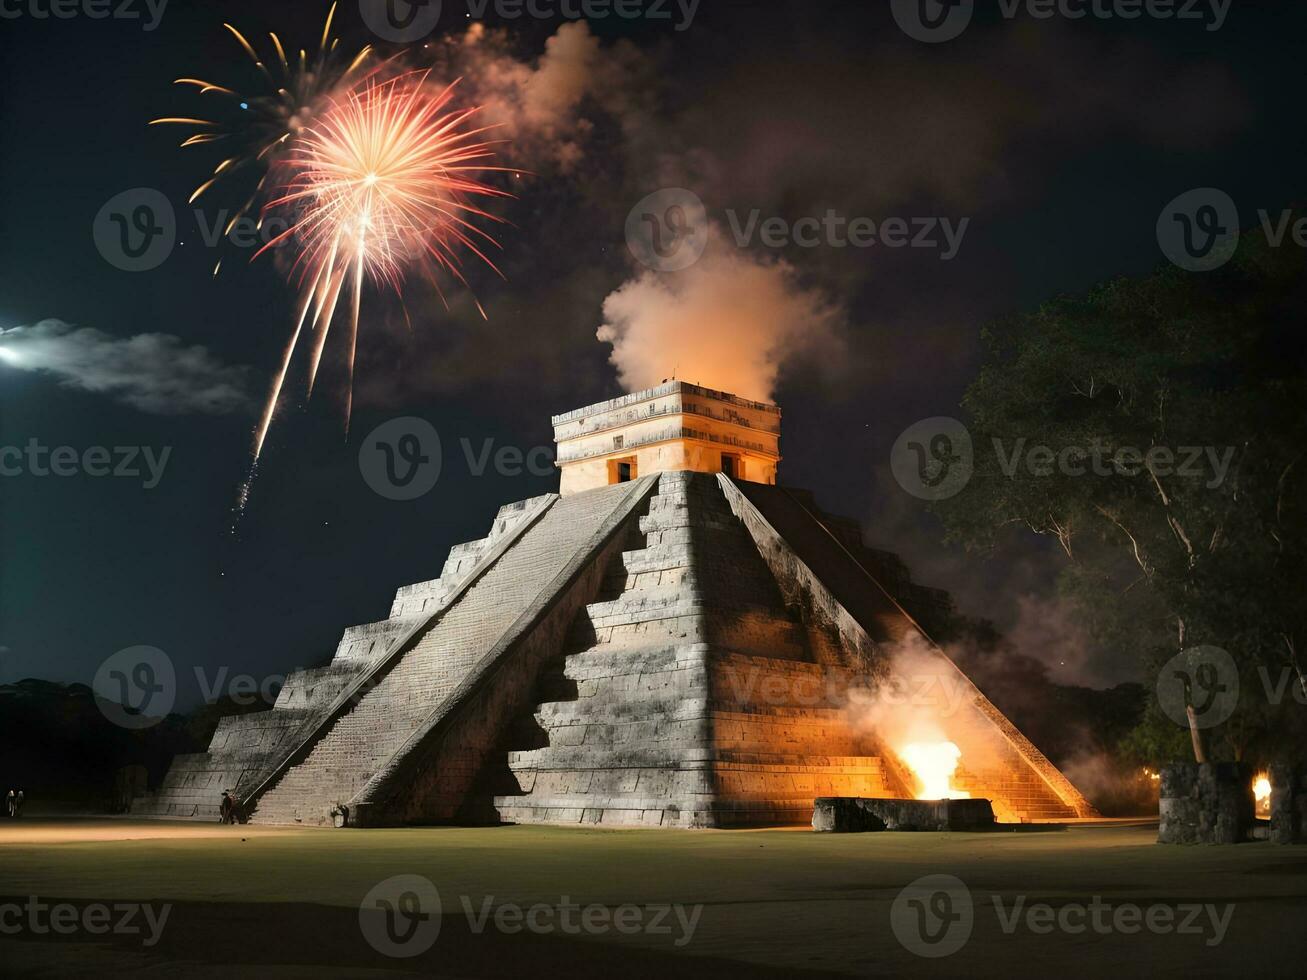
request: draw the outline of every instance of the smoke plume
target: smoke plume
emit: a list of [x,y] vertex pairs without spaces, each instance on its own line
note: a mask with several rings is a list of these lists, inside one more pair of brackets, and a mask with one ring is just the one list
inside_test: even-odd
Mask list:
[[722,245],[722,235],[715,235],[703,259],[683,272],[663,274],[647,272],[625,283],[606,298],[603,305],[604,323],[596,336],[613,347],[610,359],[624,388],[634,391],[653,386],[670,376],[760,400],[772,400],[782,363],[793,356],[836,349],[844,312],[821,292],[801,285],[795,268],[786,261],[761,259]]
[[0,330],[0,364],[21,370],[44,372],[59,378],[63,386],[106,396],[148,413],[163,415],[194,414],[222,415],[244,412],[251,407],[247,368],[225,364],[205,346],[187,345],[175,335],[156,333],[117,338],[92,328],[78,328],[56,319],[47,319],[32,325]]
[[546,43],[544,52],[534,62],[515,55],[508,32],[474,24],[461,36],[449,38],[440,53],[445,76],[461,78],[463,93],[479,107],[478,122],[491,128],[487,138],[506,140],[504,150],[513,164],[537,173],[573,171],[585,156],[595,123],[580,108],[587,99],[600,109],[615,113],[627,108],[634,94],[633,86],[645,62],[632,45],[620,43],[603,47],[584,21],[563,24]]

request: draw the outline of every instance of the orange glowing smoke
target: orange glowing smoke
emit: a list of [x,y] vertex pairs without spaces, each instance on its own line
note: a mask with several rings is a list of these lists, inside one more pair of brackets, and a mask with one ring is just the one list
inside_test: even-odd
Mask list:
[[899,756],[921,783],[917,798],[922,800],[963,799],[970,798],[970,793],[951,787],[961,754],[960,749],[951,741],[912,743],[901,747],[898,751]]

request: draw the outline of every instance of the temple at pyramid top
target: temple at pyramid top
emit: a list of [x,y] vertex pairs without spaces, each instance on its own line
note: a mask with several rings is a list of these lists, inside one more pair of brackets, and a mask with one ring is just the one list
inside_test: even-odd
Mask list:
[[779,448],[781,412],[777,406],[681,381],[671,382],[552,417],[563,495],[634,480],[655,473],[685,471],[725,474],[735,479],[774,485],[781,456]]

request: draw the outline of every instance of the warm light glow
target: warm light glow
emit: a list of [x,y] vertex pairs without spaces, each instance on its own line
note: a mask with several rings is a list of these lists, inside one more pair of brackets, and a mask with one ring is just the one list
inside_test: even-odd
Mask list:
[[955,789],[951,785],[961,754],[960,749],[952,742],[943,741],[930,743],[913,743],[899,748],[900,757],[922,784],[916,798],[926,800],[953,799],[970,799],[970,793]]
[[1271,786],[1268,776],[1260,773],[1254,780],[1253,789],[1257,814],[1269,814],[1270,808]]

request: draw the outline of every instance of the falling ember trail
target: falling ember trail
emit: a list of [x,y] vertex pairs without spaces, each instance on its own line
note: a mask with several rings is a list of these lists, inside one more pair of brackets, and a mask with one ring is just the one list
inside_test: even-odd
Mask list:
[[[310,56],[301,50],[299,59],[288,59],[280,38],[274,32],[269,34],[276,56],[271,70],[246,35],[228,22],[223,25],[258,70],[262,92],[245,94],[233,88],[195,77],[176,78],[174,84],[195,90],[206,107],[201,118],[193,116],[170,116],[152,119],[150,126],[180,126],[191,132],[180,141],[181,148],[212,145],[222,148],[223,157],[190,196],[191,203],[238,174],[260,173],[253,191],[248,192],[223,231],[224,236],[255,207],[264,186],[264,169],[312,120],[332,91],[357,82],[374,60],[370,44],[348,58],[340,56],[338,39],[330,36],[337,4],[331,4],[315,55]],[[214,266],[215,277],[222,262]]]

